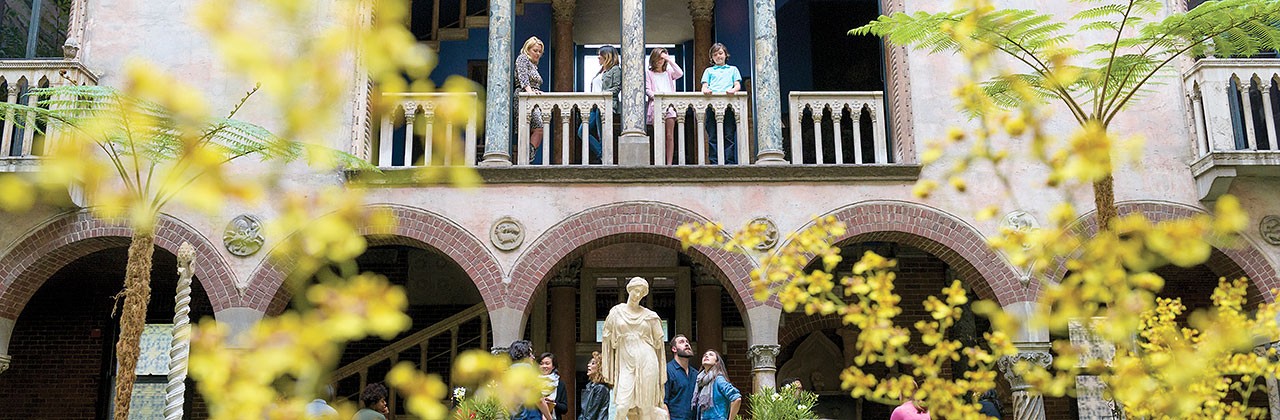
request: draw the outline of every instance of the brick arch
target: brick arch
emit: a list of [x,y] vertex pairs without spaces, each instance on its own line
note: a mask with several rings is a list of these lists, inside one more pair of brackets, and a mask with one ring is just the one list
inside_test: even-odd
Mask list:
[[[369,246],[392,245],[401,245],[431,250],[447,256],[467,273],[479,291],[487,307],[491,310],[501,307],[503,293],[502,274],[495,256],[476,236],[444,216],[421,209],[401,205],[375,204],[366,207],[371,210],[390,210],[397,220],[397,225],[392,233],[375,235],[368,226],[360,227],[359,232],[365,236]],[[244,305],[272,315],[282,313],[292,296],[287,287],[281,287],[293,262],[267,258],[254,270],[247,295],[256,297]]]
[[[67,264],[79,258],[101,250],[129,246],[132,230],[117,220],[105,220],[94,217],[86,210],[57,216],[22,239],[0,259],[0,317],[16,319],[28,301],[47,279]],[[181,242],[190,242],[196,251],[194,275],[206,291],[214,311],[239,305],[242,297],[237,288],[233,271],[214,245],[201,232],[171,216],[162,214],[157,221],[154,245],[176,255]]]
[[[1280,287],[1280,283],[1275,266],[1267,260],[1266,256],[1246,237],[1241,237],[1242,246],[1238,248],[1215,248],[1209,261],[1205,262],[1213,272],[1225,275],[1229,278],[1242,275],[1249,278],[1250,282],[1266,302],[1274,302],[1276,297],[1271,290]],[[1153,222],[1187,218],[1202,214],[1209,214],[1205,210],[1183,204],[1163,201],[1130,201],[1117,204],[1118,215],[1123,216],[1139,212]],[[1090,237],[1097,233],[1098,228],[1094,210],[1080,216],[1068,229],[1081,237]],[[1062,279],[1067,274],[1066,261],[1061,259],[1051,270],[1047,270],[1046,277],[1055,281]]]
[[[708,222],[708,219],[689,210],[663,203],[645,201],[616,203],[592,208],[573,215],[553,226],[531,243],[512,268],[506,303],[509,308],[526,309],[536,290],[565,262],[595,247],[626,242],[633,243],[637,242],[672,247],[680,250],[679,241],[676,237],[676,230],[680,225],[691,222]],[[776,301],[759,302],[754,299],[748,282],[751,269],[756,266],[755,261],[745,255],[712,248],[693,247],[683,251],[695,260],[704,264],[718,277],[722,285],[731,290],[731,295],[740,312],[762,305],[781,307]]]
[[[985,237],[975,228],[958,218],[941,210],[920,204],[900,201],[872,201],[850,205],[827,214],[846,224],[846,233],[832,241],[838,244],[871,241],[893,242],[912,246],[928,252],[953,268],[961,279],[970,279],[968,284],[980,298],[996,300],[1002,305],[1033,300],[1039,285],[1032,281],[1027,287],[1021,284],[1019,275],[1003,257],[988,247]],[[813,225],[809,222],[798,230],[804,230]]]

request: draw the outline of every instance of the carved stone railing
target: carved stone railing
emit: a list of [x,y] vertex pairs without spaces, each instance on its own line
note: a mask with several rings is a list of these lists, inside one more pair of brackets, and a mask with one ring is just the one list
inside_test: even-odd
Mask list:
[[[545,92],[540,94],[518,93],[517,154],[513,160],[516,165],[529,165],[532,159],[530,137],[532,130],[533,118],[540,117],[542,129],[541,165],[552,165],[553,148],[559,155],[559,165],[572,165],[571,153],[574,141],[578,141],[581,152],[580,164],[589,164],[591,160],[588,138],[589,128],[586,123],[592,109],[599,110],[601,121],[601,165],[615,165],[614,149],[615,143],[613,125],[614,121],[613,102],[610,93]],[[560,127],[550,127],[555,113],[561,114]],[[584,123],[578,127],[570,127],[573,117]],[[553,131],[559,134],[559,141],[553,143]]]
[[[344,380],[359,375],[359,386],[355,391],[363,390],[369,384],[369,371],[376,366],[382,366],[388,369],[400,361],[400,354],[417,346],[419,358],[417,365],[419,369],[424,369],[428,362],[436,357],[447,357],[451,361],[456,359],[460,350],[469,348],[489,349],[490,324],[485,303],[480,303],[425,328],[344,366],[340,367],[333,372],[329,379],[331,385],[338,389],[338,384]],[[435,355],[428,354],[429,340],[449,333],[450,341],[449,352]],[[460,341],[460,326],[477,321],[481,324],[479,336],[465,342]],[[391,412],[396,413],[396,388],[390,388],[391,395],[387,398]]]
[[[706,123],[715,124],[716,130],[716,161],[719,165],[725,165],[725,120],[727,110],[732,109],[735,117],[737,152],[737,163],[742,164],[751,163],[752,137],[748,129],[748,96],[746,92],[739,92],[731,96],[723,94],[708,95],[697,92],[678,92],[654,94],[654,131],[656,140],[652,141],[654,155],[661,158],[654,159],[655,165],[665,165],[665,140],[661,138],[665,133],[665,119],[660,117],[668,110],[676,110],[677,137],[674,164],[683,165],[692,163],[686,161],[686,141],[685,136],[686,120],[691,109],[694,120],[689,122],[696,124],[696,161],[691,164],[705,165],[708,163]],[[714,121],[707,121],[706,112],[708,108],[712,109]]]
[[[820,164],[888,164],[889,147],[886,135],[886,121],[884,109],[884,93],[880,91],[864,92],[791,92],[789,96],[790,108],[791,161],[795,164],[811,163]],[[830,161],[825,146],[823,116],[828,111],[832,117]],[[864,111],[866,115],[872,138],[871,151],[863,147],[863,137]],[[804,136],[803,127],[805,111],[811,114],[812,135]],[[851,123],[851,138],[843,138],[842,126],[846,112]],[[812,152],[815,161],[805,162],[806,152]],[[846,155],[851,157],[852,161],[846,161]]]
[[[65,85],[95,85],[98,79],[77,61],[71,60],[0,60],[0,101],[12,104],[36,105],[37,97],[28,94],[30,89]],[[34,115],[20,115],[10,111],[0,114],[3,124],[0,128],[0,171],[12,172],[34,167],[33,157],[43,155],[58,135],[57,127],[38,127]],[[35,127],[45,131],[42,136]]]
[[[437,120],[437,110],[447,106],[468,106],[476,103],[476,92],[461,93],[388,93],[383,95],[385,99],[394,104],[381,118],[376,165],[380,167],[402,167],[442,165],[447,166],[475,166],[477,149],[477,112],[467,112],[465,122],[442,118]],[[417,126],[419,118],[424,121],[425,127]],[[435,139],[438,134],[444,135],[445,139]],[[436,146],[443,146],[444,150],[437,150]],[[396,146],[402,146],[397,154]],[[415,157],[420,151],[421,159]]]
[[1280,105],[1272,99],[1272,94],[1280,94],[1280,59],[1228,59],[1206,58],[1198,61],[1183,77],[1184,89],[1189,106],[1197,160],[1191,164],[1202,201],[1211,201],[1226,192],[1232,180],[1238,176],[1280,176],[1280,167],[1276,158],[1280,136],[1280,123],[1274,113]]

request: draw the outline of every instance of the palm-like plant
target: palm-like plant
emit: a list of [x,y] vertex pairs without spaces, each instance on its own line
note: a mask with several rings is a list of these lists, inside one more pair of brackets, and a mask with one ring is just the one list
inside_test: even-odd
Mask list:
[[[1135,101],[1179,57],[1217,56],[1221,57],[1254,55],[1261,51],[1280,49],[1280,3],[1273,0],[1224,0],[1204,3],[1186,13],[1171,13],[1157,20],[1166,3],[1158,0],[1074,0],[1084,7],[1066,21],[1035,10],[997,9],[985,7],[935,13],[896,14],[882,17],[849,32],[854,35],[874,34],[893,44],[936,52],[963,53],[972,48],[989,48],[1022,64],[1022,72],[997,76],[983,83],[982,89],[994,105],[1010,109],[1029,101],[1060,101],[1080,126],[1105,137],[1113,119]],[[1098,224],[1104,230],[1116,214],[1109,150],[1095,162],[1104,169],[1086,179],[1093,184]],[[1078,39],[1098,39],[1100,33],[1105,40],[1076,49]],[[1090,58],[1090,65],[1072,63],[1076,57]]]
[[[234,160],[252,156],[267,160],[292,161],[323,148],[276,137],[265,128],[233,118],[257,89],[248,92],[224,118],[209,118],[201,110],[200,101],[184,101],[182,95],[169,95],[152,102],[105,86],[62,86],[30,90],[39,99],[36,106],[0,103],[0,116],[12,109],[16,124],[24,124],[33,113],[36,125],[29,128],[47,131],[48,156],[42,160],[40,183],[49,188],[82,187],[86,201],[99,216],[124,219],[132,229],[124,286],[119,338],[116,347],[119,369],[114,410],[116,419],[127,419],[139,353],[139,343],[150,298],[150,276],[155,238],[155,222],[161,211],[176,200],[197,208],[217,210],[227,196],[245,198],[260,195],[261,184],[229,182],[223,171]],[[371,165],[345,153],[325,150],[323,155],[336,157],[340,165],[370,169]]]

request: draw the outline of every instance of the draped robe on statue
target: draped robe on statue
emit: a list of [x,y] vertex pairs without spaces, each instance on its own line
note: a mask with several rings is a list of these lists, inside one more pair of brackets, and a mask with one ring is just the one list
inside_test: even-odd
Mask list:
[[658,420],[661,416],[658,411],[662,402],[666,378],[665,369],[665,355],[663,351],[663,335],[660,319],[656,313],[644,307],[636,306],[638,310],[630,308],[626,302],[615,306],[611,309],[604,323],[602,335],[602,372],[608,380],[614,384],[614,402],[617,408],[618,419],[628,419],[628,413],[633,407],[639,409],[641,420]]

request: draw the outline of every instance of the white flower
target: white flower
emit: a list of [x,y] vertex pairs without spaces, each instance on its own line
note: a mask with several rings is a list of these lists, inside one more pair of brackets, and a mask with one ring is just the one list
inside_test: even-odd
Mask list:
[[772,395],[772,399],[775,401],[779,400],[781,398],[780,394],[775,393],[773,394]]
[[466,395],[466,389],[463,387],[458,387],[453,390],[453,398],[456,399],[461,399],[465,397]]
[[808,410],[809,407],[805,405],[801,404],[802,405],[797,405],[798,410],[803,411]]

